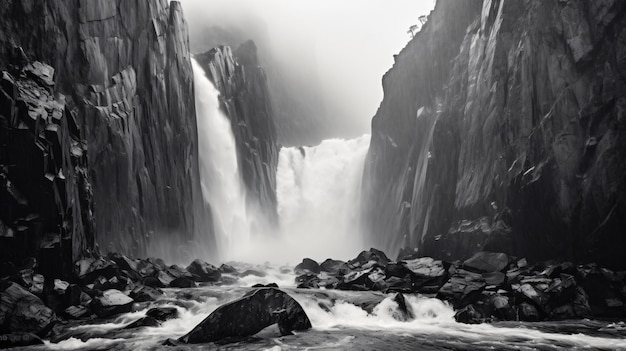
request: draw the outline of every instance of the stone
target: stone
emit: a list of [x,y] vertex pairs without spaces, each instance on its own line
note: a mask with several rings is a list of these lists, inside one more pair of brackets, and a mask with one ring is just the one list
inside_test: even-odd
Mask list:
[[10,283],[10,285],[0,292],[0,323],[5,329],[12,333],[21,332],[32,333],[43,336],[50,330],[56,321],[56,315],[50,308],[46,307],[39,298],[15,283]]
[[44,343],[38,336],[32,333],[14,333],[10,334],[0,334],[0,349],[4,349],[22,347],[38,345],[43,345]]
[[232,266],[226,264],[222,264],[219,268],[220,273],[236,274],[238,273],[237,269]]
[[40,274],[34,274],[32,278],[32,284],[29,290],[33,294],[41,296],[43,293],[44,288],[45,280],[44,276]]
[[78,277],[84,282],[93,282],[93,280],[100,276],[108,279],[114,276],[118,273],[118,269],[117,265],[112,261],[101,257],[97,258],[88,258],[80,260],[75,263],[75,272]]
[[456,312],[454,317],[456,321],[460,323],[471,324],[478,324],[483,323],[484,317],[476,309],[473,305],[469,305],[461,309]]
[[458,269],[442,287],[437,294],[437,297],[443,300],[451,302],[456,309],[461,308],[471,303],[479,297],[482,290],[486,287],[486,283],[482,275],[460,269]]
[[65,294],[70,285],[68,282],[59,279],[55,279],[54,282],[54,292],[58,294]]
[[217,341],[228,338],[239,338],[256,334],[264,328],[277,323],[282,335],[288,334],[293,330],[299,331],[310,329],[311,324],[306,314],[300,305],[291,297],[281,290],[273,288],[261,288],[250,292],[239,299],[220,306],[190,332],[178,340],[188,343],[204,343]]
[[540,313],[536,307],[526,302],[522,302],[522,303],[518,305],[518,313],[520,321],[535,322],[540,321],[541,319]]
[[516,313],[510,303],[510,299],[507,297],[502,295],[496,294],[491,299],[491,304],[493,307],[495,317],[496,317],[500,320],[512,321],[516,320]]
[[137,302],[142,302],[155,301],[161,298],[165,294],[160,289],[151,287],[144,286],[142,287],[138,287],[131,291],[129,296]]
[[463,263],[463,267],[470,270],[478,272],[496,272],[501,271],[508,266],[509,262],[508,254],[500,253],[486,252],[482,251],[475,254],[470,258]]
[[398,304],[398,313],[393,312],[393,318],[400,321],[405,322],[414,319],[415,317],[414,313],[410,304],[407,304],[404,296],[402,293],[398,293],[393,297],[393,301]]
[[103,318],[122,313],[126,313],[131,312],[134,300],[130,297],[115,289],[108,289],[110,290],[103,291],[101,296],[95,297],[91,304],[91,308],[98,317]]
[[316,289],[319,288],[320,278],[316,275],[318,274],[310,273],[306,273],[296,277],[297,288],[309,289],[310,288]]
[[374,248],[370,248],[370,249],[366,251],[362,251],[355,259],[348,261],[348,264],[354,267],[361,267],[370,262],[370,261],[374,261],[378,264],[384,267],[390,261],[384,252]]
[[301,275],[304,274],[308,272],[317,274],[321,272],[320,266],[317,262],[313,260],[308,258],[304,258],[302,262],[297,265],[294,269],[294,271],[297,275]]
[[161,322],[153,317],[148,316],[139,319],[131,323],[125,327],[123,328],[126,329],[133,329],[143,327],[157,327],[161,325]]
[[178,288],[188,288],[195,287],[196,285],[194,281],[186,277],[180,277],[175,279],[170,282],[169,287]]
[[343,273],[344,272],[348,269],[345,262],[340,260],[334,260],[329,258],[320,264],[320,271],[324,271],[334,275],[338,275]]
[[75,319],[82,319],[87,317],[91,315],[92,313],[90,309],[84,306],[80,305],[76,305],[68,307],[64,311],[65,315],[70,318]]
[[221,274],[218,268],[208,263],[202,261],[198,259],[196,259],[187,267],[187,271],[196,277],[196,281],[205,282],[215,282],[220,280]]
[[152,308],[146,312],[146,317],[151,317],[159,321],[166,321],[172,319],[178,318],[179,314],[177,309],[173,307],[156,307]]
[[503,284],[507,276],[503,273],[498,271],[499,272],[493,272],[485,273],[481,274],[485,281],[488,285],[492,285],[499,286]]
[[435,260],[430,257],[423,257],[415,259],[403,261],[408,269],[417,275],[427,277],[441,277],[446,274],[446,270],[441,260]]

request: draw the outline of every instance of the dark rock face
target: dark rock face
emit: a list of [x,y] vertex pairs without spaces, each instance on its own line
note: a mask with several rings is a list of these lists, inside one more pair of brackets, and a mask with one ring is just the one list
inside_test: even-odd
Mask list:
[[32,333],[44,336],[52,327],[56,319],[54,312],[49,308],[45,306],[39,298],[24,289],[17,284],[13,283],[0,292],[0,333],[14,333],[19,332]]
[[[33,166],[42,170],[37,172],[24,169],[30,176],[24,179],[34,184],[34,177],[44,177],[49,173],[47,189],[40,186],[28,190],[20,189],[22,203],[28,200],[31,191],[39,198],[54,201],[54,188],[60,194],[61,202],[69,204],[72,217],[66,216],[67,224],[52,232],[64,237],[72,237],[72,250],[79,253],[93,247],[94,236],[102,248],[145,257],[148,242],[166,238],[171,235],[190,238],[196,230],[206,232],[210,227],[201,197],[197,156],[197,138],[193,84],[186,26],[179,3],[162,0],[135,0],[118,2],[75,0],[25,2],[10,0],[0,4],[0,16],[5,19],[0,25],[0,67],[7,67],[11,62],[13,45],[21,46],[27,59],[39,60],[53,66],[55,75],[50,71],[37,79],[40,84],[56,83],[56,91],[65,94],[67,100],[49,99],[50,107],[40,119],[30,119],[39,126],[25,124],[21,130],[24,147],[34,157],[40,154]],[[38,136],[41,131],[46,141],[37,152],[37,145],[28,146],[28,131]],[[60,148],[53,162],[43,165],[45,148]],[[33,221],[47,223],[57,213],[43,213]],[[4,226],[14,226],[14,222],[3,219]],[[19,210],[14,220],[24,217]],[[2,112],[6,120],[12,115]]]
[[624,119],[626,108],[626,38],[626,4],[620,1],[463,1],[438,1],[424,27],[397,57],[394,66],[383,78],[384,98],[372,122],[372,138],[364,175],[364,215],[372,244],[392,252],[404,247],[419,248],[420,254],[448,260],[465,259],[477,251],[494,251],[528,257],[531,261],[552,258],[580,261],[593,261],[614,267],[626,268],[626,257],[620,250],[626,243],[623,233],[626,205],[626,149]]
[[279,150],[276,137],[276,129],[266,75],[257,60],[257,50],[254,42],[248,41],[233,52],[229,47],[223,46],[211,50],[205,53],[196,55],[196,59],[220,93],[221,108],[230,120],[237,147],[238,161],[248,196],[248,203],[255,205],[265,216],[271,225],[275,225],[277,221],[276,174]]
[[300,305],[292,298],[281,290],[273,288],[259,288],[239,299],[219,307],[189,333],[178,340],[188,343],[205,343],[230,338],[243,337],[253,335],[270,325],[277,323],[282,335],[289,335],[292,330],[305,330],[311,328],[311,324],[306,314]]

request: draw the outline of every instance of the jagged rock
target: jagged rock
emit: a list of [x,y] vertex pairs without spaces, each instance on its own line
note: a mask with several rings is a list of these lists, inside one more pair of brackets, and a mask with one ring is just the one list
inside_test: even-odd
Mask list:
[[170,282],[169,287],[178,288],[188,288],[195,287],[196,285],[194,281],[186,277],[180,277],[175,279]]
[[401,293],[397,293],[393,299],[398,305],[398,314],[394,313],[393,316],[396,319],[400,321],[406,321],[414,319],[414,313],[411,306],[407,304],[404,295]]
[[485,252],[483,251],[475,254],[470,258],[463,263],[463,267],[473,271],[482,272],[496,272],[501,271],[508,266],[509,262],[509,258],[506,254],[502,253]]
[[0,325],[6,331],[10,333],[20,332],[33,333],[43,336],[50,330],[56,321],[56,317],[54,313],[50,308],[46,307],[40,299],[15,283],[10,283],[4,290],[0,291]]
[[481,274],[487,284],[490,285],[498,286],[504,283],[506,276],[504,273],[497,271],[498,272],[493,272],[485,273]]
[[68,282],[59,279],[55,279],[54,282],[54,286],[53,288],[55,293],[60,294],[65,294],[70,285]]
[[102,296],[94,298],[91,304],[91,308],[98,317],[103,318],[122,313],[131,312],[134,300],[130,297],[115,289],[110,289],[102,292]]
[[97,258],[87,258],[80,260],[75,263],[75,273],[83,282],[91,282],[95,279],[101,276],[107,279],[112,277],[118,274],[118,268],[114,261],[109,260],[102,257]]
[[473,305],[469,305],[461,309],[456,312],[454,317],[456,321],[460,323],[473,324],[479,324],[483,322],[484,318],[482,314],[476,310]]
[[390,261],[387,257],[384,252],[374,248],[369,249],[371,250],[366,251],[362,251],[356,258],[349,261],[348,260],[348,264],[353,267],[362,267],[371,262],[372,261],[383,267]]
[[440,277],[446,275],[446,270],[444,267],[443,262],[439,260],[435,260],[430,257],[424,257],[415,259],[403,261],[408,269],[414,273],[420,276],[427,277]]
[[11,334],[0,334],[0,349],[14,348],[19,347],[23,347],[37,345],[43,345],[44,343],[37,335],[30,333],[13,333]]
[[297,287],[300,288],[312,288],[316,289],[319,288],[320,278],[316,275],[318,274],[310,273],[306,273],[296,277],[296,283],[298,283]]
[[495,317],[501,320],[513,321],[517,319],[515,310],[513,308],[510,303],[510,299],[508,297],[497,294],[491,298],[491,304],[493,308]]
[[146,316],[151,317],[159,321],[166,321],[172,319],[178,318],[178,310],[173,307],[156,307],[152,308],[146,312]]
[[308,258],[304,258],[303,261],[294,268],[294,272],[298,275],[300,275],[304,274],[308,272],[318,274],[321,270],[320,266],[317,262],[313,260]]
[[131,323],[125,327],[123,328],[126,329],[133,329],[143,327],[157,327],[161,325],[161,322],[153,317],[149,316],[138,319],[134,322]]
[[241,298],[221,306],[212,313],[189,333],[178,340],[188,343],[204,343],[229,338],[243,337],[255,334],[268,326],[277,323],[282,334],[287,335],[293,330],[305,330],[311,328],[311,324],[306,314],[300,305],[292,298],[282,291],[274,288],[260,288],[245,295]]
[[137,302],[142,302],[155,301],[162,297],[164,294],[160,289],[151,287],[144,286],[142,287],[138,287],[130,292],[130,297]]
[[532,322],[540,321],[541,319],[540,313],[536,307],[526,302],[522,302],[522,303],[518,305],[518,312],[519,318],[521,321],[525,321]]
[[34,274],[32,278],[32,284],[29,290],[33,294],[41,296],[43,293],[44,288],[45,280],[44,276],[40,274]]
[[461,308],[469,304],[479,297],[482,290],[486,285],[482,275],[460,269],[458,269],[442,287],[437,294],[437,297],[443,300],[450,301],[455,308]]
[[320,271],[324,271],[334,275],[342,275],[346,273],[349,269],[344,261],[331,259],[329,258],[320,264]]
[[208,263],[202,261],[198,259],[196,259],[187,267],[187,271],[196,277],[197,277],[196,281],[205,282],[216,282],[221,278],[221,274],[218,268]]
[[90,309],[84,306],[80,305],[74,305],[76,306],[71,306],[65,309],[64,311],[65,315],[71,318],[76,319],[80,319],[85,318],[91,315],[92,313]]
[[236,274],[238,273],[237,269],[232,266],[226,264],[222,264],[219,268],[220,273]]

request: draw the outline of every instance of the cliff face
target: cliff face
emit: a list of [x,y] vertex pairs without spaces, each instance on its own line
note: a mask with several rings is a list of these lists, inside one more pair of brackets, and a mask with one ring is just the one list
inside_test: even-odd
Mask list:
[[372,244],[395,251],[402,247],[418,247],[421,253],[451,260],[463,258],[478,250],[502,251],[535,259],[559,258],[584,261],[592,260],[613,266],[626,267],[626,257],[620,252],[626,241],[623,231],[626,214],[626,144],[624,119],[626,115],[626,35],[625,3],[618,1],[502,1],[492,0],[459,2],[440,0],[423,29],[396,58],[396,63],[383,79],[385,97],[372,123],[372,140],[364,174],[365,218]]
[[21,46],[29,58],[47,63],[55,69],[56,89],[70,99],[76,110],[76,121],[85,145],[88,175],[93,189],[93,206],[96,219],[96,240],[102,248],[143,256],[150,242],[176,237],[176,241],[182,241],[195,231],[208,228],[200,190],[199,179],[193,83],[186,26],[179,3],[159,0],[106,1],[102,0],[16,1],[10,0],[0,4],[0,15],[5,19],[0,25],[0,67],[6,67],[12,46]]
[[240,46],[234,53],[229,47],[223,46],[195,56],[197,60],[220,93],[220,103],[222,109],[230,119],[237,147],[239,165],[248,196],[247,201],[261,211],[269,221],[269,224],[277,225],[276,173],[279,150],[276,138],[276,130],[266,75],[258,63],[256,46],[251,40]]

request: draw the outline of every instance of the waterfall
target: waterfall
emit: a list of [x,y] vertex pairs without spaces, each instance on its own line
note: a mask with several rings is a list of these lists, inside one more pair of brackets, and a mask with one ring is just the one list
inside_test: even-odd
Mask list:
[[[214,225],[214,229],[220,258],[232,258],[239,249],[238,246],[249,242],[251,228],[246,207],[245,192],[238,167],[236,145],[229,119],[220,111],[218,98],[219,92],[206,76],[204,71],[196,61],[192,58],[192,65],[193,69],[198,133],[200,173],[203,198],[210,206]],[[196,238],[197,245],[206,245],[209,241],[204,238]],[[205,259],[215,261],[213,257],[205,257]],[[199,253],[209,251],[198,249]]]
[[327,258],[346,259],[353,258],[363,247],[363,240],[360,230],[360,192],[364,161],[369,145],[369,134],[355,139],[329,139],[314,147],[294,147],[282,148],[280,152],[277,176],[277,195],[281,242],[283,249],[279,251],[290,262],[298,261],[307,256],[320,261]]

